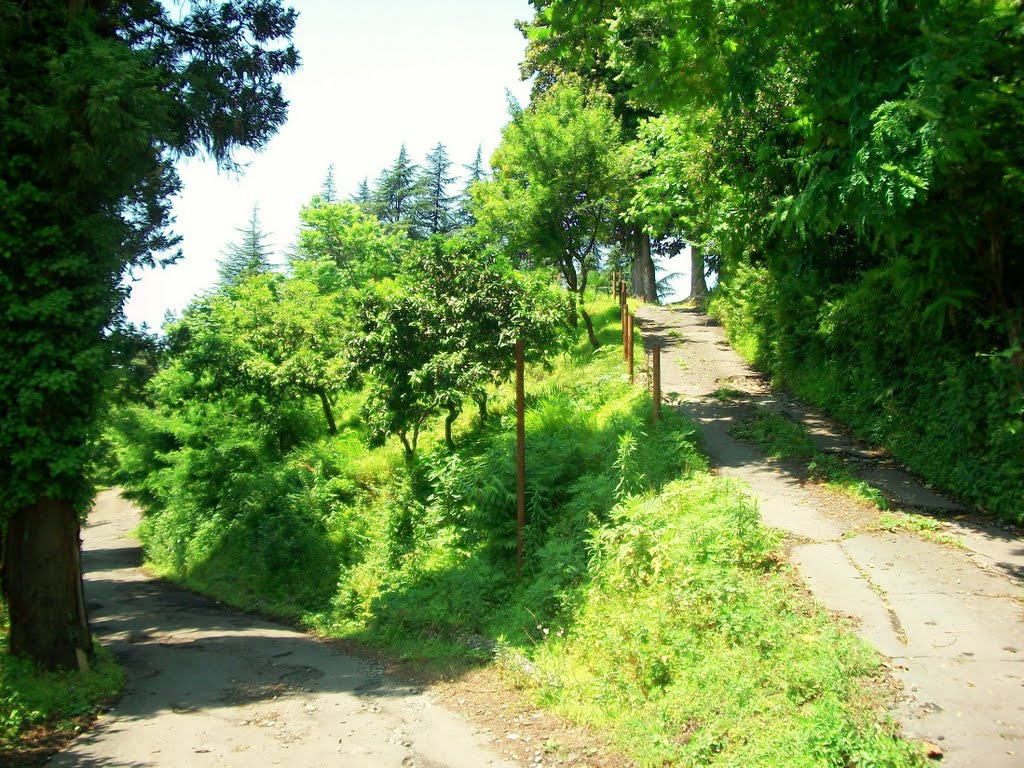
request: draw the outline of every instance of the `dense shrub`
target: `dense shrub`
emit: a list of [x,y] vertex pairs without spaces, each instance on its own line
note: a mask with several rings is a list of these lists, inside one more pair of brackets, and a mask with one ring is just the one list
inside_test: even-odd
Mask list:
[[920,291],[912,263],[897,261],[842,284],[816,285],[812,276],[760,266],[741,265],[728,275],[709,307],[722,318],[731,339],[748,359],[767,370],[782,384],[848,423],[858,435],[887,449],[926,479],[1011,521],[1024,523],[1024,380],[1007,355],[995,345],[985,348],[987,329],[971,314],[949,313],[939,318],[923,311],[929,298]]

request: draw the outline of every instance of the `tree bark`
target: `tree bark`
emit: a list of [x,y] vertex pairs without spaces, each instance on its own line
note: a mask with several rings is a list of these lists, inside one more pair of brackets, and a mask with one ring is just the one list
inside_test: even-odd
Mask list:
[[459,415],[457,409],[454,405],[450,405],[447,409],[448,412],[444,422],[445,432],[445,441],[447,446],[450,450],[454,450],[455,447],[452,435],[452,426],[454,422]]
[[27,656],[45,668],[87,668],[92,649],[82,585],[78,514],[70,502],[41,498],[36,504],[17,510],[10,519],[3,541],[3,590],[9,611],[10,625],[9,647],[11,654]]
[[655,305],[658,300],[656,275],[650,248],[650,236],[639,227],[633,231],[634,249],[634,257],[632,271],[632,282],[635,296]]
[[408,439],[406,430],[399,430],[398,434],[403,445],[407,461],[413,457],[415,450],[413,446],[410,443]]
[[337,433],[337,429],[330,401],[323,389],[317,391],[319,396],[328,426],[328,431],[330,435],[334,435]]
[[691,243],[691,281],[690,294],[689,298],[695,302],[699,307],[703,307],[707,300],[708,290],[705,278],[704,267],[704,261],[702,247],[699,245]]
[[488,395],[486,391],[483,391],[476,399],[481,426],[485,424],[487,419]]
[[588,335],[589,340],[595,350],[601,346],[599,339],[598,340],[594,331],[592,319],[585,309],[581,305],[580,312],[584,320]]

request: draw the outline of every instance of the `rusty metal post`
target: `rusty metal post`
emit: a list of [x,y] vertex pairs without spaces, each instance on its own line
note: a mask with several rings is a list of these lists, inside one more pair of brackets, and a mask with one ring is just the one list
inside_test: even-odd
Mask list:
[[654,345],[652,355],[653,402],[653,423],[657,424],[660,419],[661,381],[661,370],[660,357],[661,349],[660,345]]
[[629,383],[633,385],[634,379],[634,328],[635,318],[631,313],[628,317],[628,329],[627,352],[629,379]]
[[525,524],[525,432],[524,379],[524,344],[521,340],[516,342],[515,349],[516,381],[516,439],[517,487],[517,575],[521,576],[524,556],[523,547],[523,531]]
[[629,315],[628,311],[628,307],[624,305],[621,309],[620,314],[620,318],[622,333],[622,349],[624,360],[628,360],[628,319]]

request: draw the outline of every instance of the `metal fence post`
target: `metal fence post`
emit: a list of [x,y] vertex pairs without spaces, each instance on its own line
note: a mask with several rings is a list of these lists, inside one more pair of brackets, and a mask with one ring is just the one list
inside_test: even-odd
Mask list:
[[521,576],[524,558],[523,541],[523,531],[525,524],[525,432],[524,377],[524,344],[521,340],[516,342],[515,349],[516,381],[516,437],[517,489],[517,575]]
[[652,353],[652,369],[653,391],[653,423],[657,424],[660,419],[661,381],[661,371],[660,356],[661,350],[660,345],[654,345]]

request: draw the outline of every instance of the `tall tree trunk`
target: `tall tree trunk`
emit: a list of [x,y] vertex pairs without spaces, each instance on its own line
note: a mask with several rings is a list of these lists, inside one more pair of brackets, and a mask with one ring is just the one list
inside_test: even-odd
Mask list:
[[657,284],[655,270],[650,248],[650,236],[639,227],[633,231],[634,249],[634,255],[632,271],[632,283],[634,290],[634,295],[650,303],[657,303]]
[[592,319],[585,309],[581,305],[580,312],[584,320],[588,335],[589,340],[595,350],[596,349],[601,346],[600,341],[598,340],[594,331]]
[[319,396],[328,426],[328,431],[330,435],[334,435],[337,433],[337,429],[330,401],[324,390],[320,389],[317,393]]
[[697,306],[702,308],[707,301],[708,290],[705,278],[703,250],[701,246],[696,244],[691,244],[691,281],[690,294],[689,298],[695,302]]
[[448,448],[452,450],[455,448],[452,433],[452,426],[459,414],[455,405],[449,405],[447,409],[448,412],[444,422],[445,434],[445,441]]
[[82,586],[78,514],[70,502],[42,498],[35,504],[17,510],[10,519],[3,541],[3,590],[9,611],[10,625],[9,647],[12,654],[28,656],[45,668],[86,668],[92,651]]

